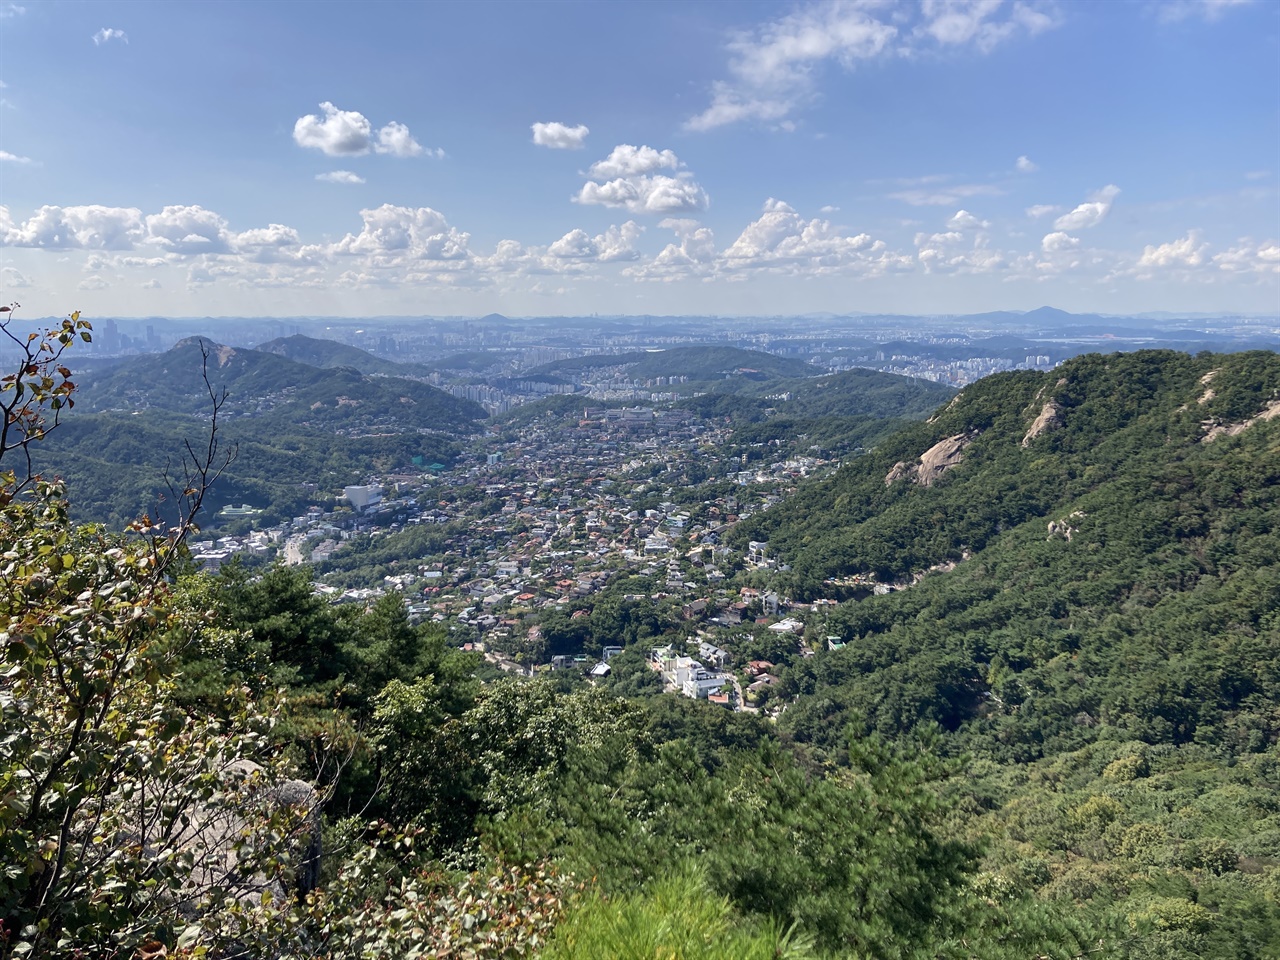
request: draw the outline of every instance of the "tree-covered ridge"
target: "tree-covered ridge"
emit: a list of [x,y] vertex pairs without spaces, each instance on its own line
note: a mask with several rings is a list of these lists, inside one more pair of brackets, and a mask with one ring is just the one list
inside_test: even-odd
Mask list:
[[368,376],[351,367],[319,368],[268,352],[220,345],[201,338],[188,338],[163,354],[142,356],[85,379],[81,386],[85,406],[93,410],[162,410],[200,415],[207,407],[210,397],[202,375],[206,357],[210,384],[228,393],[227,415],[259,418],[269,424],[331,428],[383,418],[413,429],[422,428],[448,433],[469,433],[486,413],[478,404],[453,397],[430,385],[400,378]]
[[[870,455],[851,461],[829,480],[809,485],[795,497],[740,529],[740,538],[767,539],[793,564],[806,592],[817,592],[823,578],[866,572],[887,581],[909,577],[941,562],[958,561],[983,549],[1001,533],[1030,520],[1070,513],[1076,500],[1088,494],[1135,497],[1154,471],[1185,462],[1188,470],[1225,462],[1230,447],[1203,442],[1213,423],[1236,424],[1265,410],[1280,388],[1280,362],[1273,353],[1189,356],[1172,352],[1146,351],[1138,353],[1079,357],[1048,373],[1028,372],[995,375],[965,389],[926,422],[905,429],[880,443]],[[918,471],[922,457],[948,440],[959,450],[958,463],[924,484]],[[1052,424],[1035,436],[1027,436],[1050,403],[1056,410]],[[1264,421],[1253,430],[1267,437],[1275,426]]]
[[[345,436],[321,429],[294,426],[265,431],[257,419],[236,418],[225,425],[222,437],[239,451],[235,462],[207,493],[206,509],[211,515],[223,506],[247,504],[262,510],[260,523],[280,522],[299,515],[315,500],[332,498],[347,484],[362,484],[368,477],[413,468],[415,463],[451,463],[458,453],[459,443],[451,436],[413,431],[389,432],[374,436]],[[118,530],[142,513],[153,512],[170,496],[164,476],[172,473],[174,451],[182,451],[185,442],[199,437],[207,425],[196,417],[153,411],[144,416],[119,413],[82,413],[78,412],[32,454],[38,471],[64,479],[71,499],[71,515],[79,521],[104,523]]]
[[377,374],[396,377],[425,376],[431,372],[430,368],[421,364],[404,364],[382,358],[356,347],[330,340],[295,334],[259,344],[256,350],[277,355],[311,366],[321,368],[349,367],[365,374]]
[[915,378],[858,368],[788,384],[770,390],[771,394],[783,389],[790,393],[790,397],[774,404],[787,415],[802,418],[815,419],[830,416],[858,416],[918,418],[926,416],[955,394],[951,387]]
[[628,353],[590,355],[551,362],[530,372],[557,375],[579,374],[592,369],[622,367],[628,376],[642,378],[681,376],[693,381],[716,381],[748,370],[760,379],[796,378],[816,375],[820,371],[801,361],[762,352],[726,346],[691,346],[671,348],[659,351],[640,351]]
[[[900,738],[912,730],[941,730],[940,751],[967,759],[967,777],[951,785],[965,835],[989,837],[985,863],[992,889],[1034,890],[1044,903],[1077,902],[1082,916],[1119,912],[1137,929],[1129,956],[1272,957],[1280,943],[1274,794],[1280,714],[1280,426],[1264,416],[1280,397],[1280,359],[1270,352],[1219,356],[1148,352],[1080,358],[1049,373],[994,377],[965,390],[928,423],[911,426],[746,526],[795,565],[792,587],[817,593],[840,589],[822,578],[868,573],[903,589],[844,604],[813,628],[815,645],[839,647],[790,664],[771,693],[782,733],[820,762],[841,763],[848,733]],[[959,437],[960,461],[926,486],[911,469],[929,449]]]

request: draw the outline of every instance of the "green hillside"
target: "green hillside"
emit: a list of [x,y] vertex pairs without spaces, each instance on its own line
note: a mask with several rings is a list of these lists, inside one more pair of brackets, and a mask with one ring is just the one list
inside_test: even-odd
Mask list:
[[419,364],[403,364],[382,358],[356,347],[325,339],[320,339],[298,334],[265,342],[255,347],[257,351],[273,354],[311,366],[321,368],[350,367],[364,374],[379,374],[389,376],[425,376],[431,372],[429,367]]
[[[414,470],[414,461],[450,463],[458,452],[458,443],[448,436],[407,431],[376,436],[347,437],[304,427],[264,430],[258,420],[232,419],[219,428],[224,449],[237,448],[237,458],[223,477],[207,492],[204,525],[224,505],[245,503],[264,510],[259,522],[278,522],[298,515],[308,504],[333,497],[344,485],[363,482],[369,475]],[[61,476],[67,483],[73,516],[80,521],[101,522],[119,530],[144,512],[153,514],[169,497],[163,474],[175,471],[185,441],[200,442],[207,438],[208,422],[202,418],[156,411],[137,416],[115,413],[81,414],[71,417],[33,451],[35,469],[49,476]],[[308,493],[303,484],[316,484],[316,494]]]
[[938,751],[962,760],[969,774],[951,786],[958,835],[984,840],[993,889],[1034,890],[1044,903],[1076,903],[1081,915],[1127,917],[1142,948],[1119,956],[1273,957],[1280,944],[1280,824],[1274,799],[1280,776],[1280,358],[1272,353],[1196,356],[1147,350],[1136,354],[1079,357],[1051,372],[998,375],[967,388],[929,422],[908,427],[821,482],[740,527],[738,537],[769,540],[772,553],[795,566],[779,580],[801,596],[840,590],[825,579],[864,573],[904,589],[847,603],[809,628],[819,654],[792,662],[770,694],[781,705],[780,731],[819,762],[843,763],[846,730],[898,739],[936,729]]
[[801,361],[756,351],[724,346],[689,346],[656,351],[642,351],[620,354],[591,355],[552,362],[534,369],[531,373],[569,376],[608,367],[620,367],[626,377],[645,379],[657,377],[681,376],[700,383],[728,380],[740,380],[746,382],[813,376],[821,371]]
[[329,430],[374,421],[407,429],[425,428],[451,434],[469,433],[485,412],[477,403],[459,399],[426,384],[398,378],[368,376],[350,367],[320,368],[268,352],[230,347],[191,337],[165,353],[135,358],[100,374],[85,377],[79,395],[85,407],[95,411],[124,411],[161,410],[198,415],[208,413],[209,395],[202,377],[202,343],[209,352],[208,375],[213,388],[227,391],[226,416],[258,418],[281,427],[303,426]]

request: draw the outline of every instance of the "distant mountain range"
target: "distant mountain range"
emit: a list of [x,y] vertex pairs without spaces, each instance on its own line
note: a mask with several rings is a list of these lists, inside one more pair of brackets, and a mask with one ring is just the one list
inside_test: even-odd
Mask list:
[[[486,414],[480,405],[454,397],[426,383],[395,377],[369,375],[352,366],[316,366],[269,351],[230,347],[202,338],[187,338],[167,352],[130,359],[101,372],[87,375],[81,383],[80,403],[92,411],[126,411],[157,410],[196,415],[208,413],[210,400],[202,374],[206,353],[209,385],[228,394],[226,413],[231,416],[257,417],[280,424],[330,429],[365,420],[391,419],[406,429],[424,428],[449,434],[469,433]],[[311,355],[321,362],[362,353],[371,362],[379,359],[339,344],[307,338],[288,338],[276,348]]]

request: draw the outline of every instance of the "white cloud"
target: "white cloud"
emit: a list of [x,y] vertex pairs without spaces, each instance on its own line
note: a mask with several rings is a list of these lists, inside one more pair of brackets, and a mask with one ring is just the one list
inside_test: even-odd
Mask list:
[[1210,22],[1217,21],[1232,10],[1251,5],[1253,0],[1163,0],[1163,2],[1153,4],[1152,8],[1160,21],[1170,23],[1195,18]]
[[9,224],[6,210],[3,243],[11,246],[53,249],[87,249],[128,250],[145,235],[141,212],[136,208],[120,208],[95,205],[70,207],[42,206],[21,226],[15,227]]
[[162,285],[160,281],[154,278],[150,278],[139,285],[143,289],[161,289]]
[[773,124],[782,129],[794,128],[785,118],[798,107],[813,99],[816,80],[821,67],[831,60],[847,71],[861,62],[884,56],[912,57],[931,47],[971,46],[985,53],[1016,35],[1033,36],[1058,24],[1046,8],[1018,0],[1006,7],[1001,0],[924,0],[917,18],[911,9],[871,2],[830,2],[811,4],[785,16],[732,36],[728,43],[730,79],[713,83],[711,105],[684,123],[687,130],[702,131],[748,119]]
[[1027,208],[1025,212],[1027,216],[1033,219],[1038,219],[1044,216],[1056,213],[1062,208],[1057,205],[1038,204]]
[[917,29],[917,34],[928,36],[942,46],[972,45],[982,52],[989,52],[1001,43],[1023,33],[1034,36],[1057,25],[1056,19],[1048,13],[1022,2],[1014,2],[1006,15],[1003,0],[924,0],[921,10],[925,22]]
[[592,237],[579,228],[568,233],[547,248],[548,255],[556,259],[587,260],[602,262],[630,261],[639,259],[639,252],[633,247],[643,229],[633,221],[628,221],[620,226],[612,226],[603,234]]
[[948,228],[952,230],[983,229],[990,227],[990,222],[978,218],[967,210],[961,209],[947,221]]
[[638,146],[622,144],[615,147],[607,158],[592,165],[587,176],[596,179],[623,177],[647,174],[662,169],[677,169],[682,165],[671,149],[659,151],[646,145]]
[[989,248],[985,235],[979,234],[969,248],[962,247],[966,238],[963,233],[954,230],[944,233],[917,233],[914,239],[917,248],[916,259],[925,272],[931,274],[963,273],[968,274],[988,273],[1008,269],[1008,264],[1002,254]]
[[265,263],[295,262],[303,257],[301,238],[295,229],[279,224],[271,224],[267,227],[252,229],[236,234],[231,240],[231,245],[234,250],[254,262]]
[[119,40],[127,44],[128,38],[125,31],[115,28],[103,27],[91,37],[95,45],[101,45],[109,42],[113,40]]
[[374,146],[375,152],[405,158],[422,155],[425,151],[421,144],[411,135],[407,126],[395,121],[386,124],[379,132],[377,142]]
[[1031,173],[1035,172],[1039,169],[1037,165],[1026,156],[1022,155],[1017,158],[1015,166],[1018,172],[1025,173]]
[[897,27],[874,18],[860,6],[837,4],[814,5],[758,27],[754,32],[740,34],[729,40],[731,80],[714,83],[711,106],[685,123],[687,129],[701,131],[744,120],[778,121],[812,96],[814,67],[829,59],[836,59],[847,69],[859,61],[877,57],[886,51],[898,32]]
[[665,214],[706,210],[709,202],[706,192],[689,178],[645,177],[620,178],[603,183],[587,182],[575,199],[579,203],[624,208],[633,213]]
[[423,155],[443,156],[443,150],[425,148],[414,138],[406,125],[395,121],[389,122],[374,134],[371,122],[361,112],[341,110],[328,101],[319,104],[323,115],[310,114],[299,118],[295,123],[293,138],[300,147],[317,149],[330,156],[361,156],[371,152],[405,158]]
[[1105,218],[1111,207],[1114,199],[1121,190],[1114,185],[1109,185],[1092,195],[1089,201],[1079,205],[1069,212],[1057,218],[1053,226],[1060,231],[1078,230],[1096,226]]
[[818,212],[828,214],[839,212],[840,208],[838,206],[830,205],[823,205]]
[[[632,213],[671,214],[705,210],[709,204],[709,198],[701,186],[694,181],[691,174],[680,169],[683,165],[671,150],[660,151],[650,147],[624,144],[615,147],[607,158],[592,165],[587,175],[593,179],[585,183],[574,201],[583,204],[625,208]],[[661,169],[676,171],[674,176],[650,175]]]
[[450,227],[442,213],[430,208],[409,208],[385,204],[375,209],[366,209],[359,211],[365,225],[358,235],[348,234],[331,248],[332,253],[344,255],[367,255],[387,261],[422,260],[443,261],[468,259],[471,255],[468,249],[470,235]]
[[1080,240],[1062,231],[1046,234],[1042,239],[1041,246],[1043,251],[1050,254],[1068,252],[1079,246]]
[[160,213],[149,215],[145,218],[147,236],[146,243],[156,246],[165,251],[185,255],[230,252],[232,240],[225,221],[221,216],[198,205],[173,205],[164,207]]
[[5,267],[0,270],[0,288],[7,289],[11,289],[26,288],[32,286],[29,278],[16,268],[12,267]]
[[13,154],[7,151],[0,150],[0,162],[14,163],[19,164],[29,164],[33,162],[30,158]]
[[109,284],[106,280],[99,275],[95,274],[86,278],[79,282],[77,286],[79,290],[86,291],[97,291],[108,288]]
[[1280,274],[1280,243],[1273,241],[1258,243],[1243,239],[1234,247],[1222,253],[1213,256],[1212,260],[1219,270],[1230,274],[1253,273]]
[[367,118],[359,112],[340,110],[328,101],[319,104],[324,116],[310,114],[299,118],[295,123],[293,138],[299,146],[318,149],[330,156],[350,156],[367,154],[371,147],[372,128]]
[[954,205],[964,199],[975,196],[998,196],[1003,194],[1003,190],[993,185],[981,184],[957,184],[955,185],[940,185],[931,189],[916,188],[890,193],[889,198],[902,201],[914,206],[925,206],[929,205],[944,206]]
[[741,265],[750,264],[777,263],[783,261],[813,261],[822,266],[837,266],[854,259],[872,245],[871,237],[865,233],[854,236],[844,236],[827,221],[817,219],[806,221],[784,202],[770,198],[766,202],[761,216],[746,227],[734,242],[723,254],[725,260]]
[[531,125],[534,144],[554,149],[582,149],[590,129],[585,125],[580,124],[572,127],[559,122],[538,122]]
[[317,181],[339,184],[364,184],[366,180],[353,172],[344,170],[337,170],[315,175]]
[[0,4],[0,19],[8,19],[20,16],[26,12],[25,7],[13,2],[4,2]]
[[1198,231],[1190,231],[1184,238],[1156,246],[1146,246],[1138,262],[1138,268],[1198,267],[1205,262],[1204,254],[1208,247],[1208,243],[1201,243]]

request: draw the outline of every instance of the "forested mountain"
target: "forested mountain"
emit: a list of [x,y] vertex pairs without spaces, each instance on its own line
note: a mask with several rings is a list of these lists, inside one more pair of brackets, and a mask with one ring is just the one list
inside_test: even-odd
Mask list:
[[204,353],[208,353],[208,380],[214,390],[227,390],[226,415],[252,417],[281,425],[332,428],[357,421],[370,422],[386,416],[414,429],[421,427],[451,434],[470,432],[486,412],[477,404],[454,397],[425,383],[397,378],[368,376],[351,367],[320,368],[268,352],[230,347],[200,338],[187,338],[165,353],[138,357],[83,380],[80,396],[85,407],[94,411],[117,410],[129,412],[154,409],[200,415],[209,413],[209,393],[202,376]]
[[[418,463],[451,462],[460,440],[475,431],[484,409],[415,380],[363,374],[351,367],[319,368],[268,352],[233,348],[192,337],[165,353],[128,360],[83,378],[78,388],[76,413],[32,452],[36,469],[67,481],[76,519],[104,522],[117,529],[172,497],[165,479],[175,480],[186,442],[205,436],[212,403],[209,389],[228,392],[219,427],[223,449],[239,451],[229,469],[209,491],[205,506],[212,512],[227,504],[247,504],[265,510],[264,521],[294,517],[312,498],[303,485],[314,485],[328,495],[373,474],[392,472]],[[208,355],[206,384],[203,349]]]
[[256,350],[281,356],[310,366],[322,368],[349,367],[365,374],[377,374],[396,377],[425,376],[432,371],[428,366],[414,363],[404,364],[382,358],[356,347],[330,340],[310,337],[300,334],[296,334],[259,344]]
[[758,381],[771,379],[813,376],[822,372],[801,361],[752,350],[723,346],[688,346],[656,351],[640,351],[631,353],[590,355],[552,362],[535,369],[531,373],[568,376],[595,369],[618,367],[626,377],[641,379],[678,376],[701,382],[737,377]]
[[1045,900],[1075,899],[1087,913],[1118,908],[1164,928],[1140,956],[1270,957],[1280,942],[1274,883],[1280,858],[1274,800],[1280,752],[1280,358],[1271,353],[1195,356],[1155,352],[1077,358],[1048,373],[1001,374],[968,387],[929,421],[905,428],[866,455],[739,528],[737,536],[763,539],[794,567],[791,586],[801,596],[840,590],[830,579],[865,574],[903,589],[843,605],[814,629],[842,648],[792,663],[772,694],[785,708],[778,727],[817,762],[841,762],[847,731],[901,738],[916,730],[940,730],[939,751],[966,759],[967,779],[952,786],[967,830],[995,837],[985,864],[1006,882],[1037,889]]

